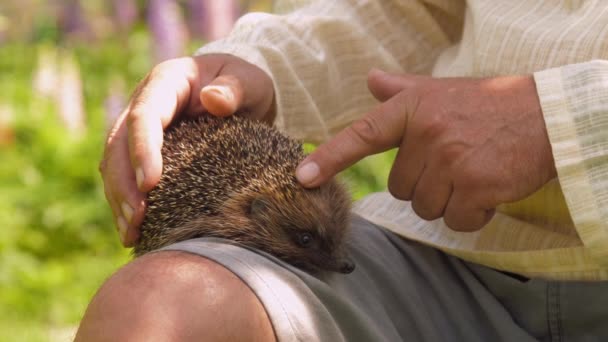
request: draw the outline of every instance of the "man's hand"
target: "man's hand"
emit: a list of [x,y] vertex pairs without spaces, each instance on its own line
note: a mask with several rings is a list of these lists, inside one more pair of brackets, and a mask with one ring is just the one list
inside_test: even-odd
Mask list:
[[271,122],[274,117],[274,92],[271,79],[259,68],[233,56],[227,55],[205,55],[200,57],[173,59],[157,65],[137,87],[126,109],[120,116],[109,134],[100,168],[104,183],[105,194],[113,212],[116,224],[119,230],[122,243],[126,246],[131,246],[139,236],[138,228],[144,217],[145,194],[159,182],[162,171],[161,149],[163,140],[163,130],[179,115],[195,116],[207,112],[220,116],[232,115],[236,110],[245,110],[252,118]]
[[551,149],[534,81],[531,76],[500,77],[483,79],[457,78],[438,79],[429,77],[387,74],[379,71],[372,71],[369,76],[368,85],[373,95],[383,103],[319,148],[300,164],[296,174],[300,182],[307,187],[318,186],[340,171],[366,156],[395,147],[399,149],[389,177],[388,189],[395,198],[412,201],[413,210],[422,218],[430,220],[442,217],[450,228],[461,231],[470,231],[479,229],[488,222],[499,204],[523,199],[541,187],[556,175]]

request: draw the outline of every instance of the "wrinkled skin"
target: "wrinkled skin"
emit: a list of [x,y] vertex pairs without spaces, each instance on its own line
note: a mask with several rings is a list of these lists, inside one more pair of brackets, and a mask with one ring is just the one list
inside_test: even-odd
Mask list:
[[407,75],[394,75],[372,70],[369,76],[368,85],[373,95],[382,103],[311,154],[298,169],[297,176],[304,185],[313,187],[323,183],[337,173],[365,156],[395,147],[400,148],[390,173],[388,188],[395,198],[411,201],[413,209],[422,218],[431,220],[443,217],[446,224],[454,230],[469,231],[480,229],[489,221],[498,205],[523,199],[539,189],[556,175],[551,148],[533,78],[529,76],[497,77],[484,79],[462,78],[436,78]]

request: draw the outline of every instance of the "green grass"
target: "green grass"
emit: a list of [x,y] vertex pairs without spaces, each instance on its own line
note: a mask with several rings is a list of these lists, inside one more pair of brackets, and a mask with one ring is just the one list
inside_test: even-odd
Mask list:
[[50,331],[77,324],[88,301],[105,278],[129,259],[128,251],[121,248],[114,230],[109,209],[105,203],[102,184],[97,169],[105,138],[105,123],[103,115],[103,103],[111,76],[120,75],[132,86],[150,65],[145,63],[129,65],[120,61],[132,60],[128,52],[115,43],[92,49],[76,47],[73,51],[81,67],[87,114],[86,121],[87,127],[82,134],[74,134],[66,129],[59,118],[56,106],[52,100],[32,92],[32,77],[37,64],[37,51],[53,49],[45,46],[5,45],[0,50],[0,104],[13,113],[12,123],[14,142],[0,146],[0,187],[3,199],[0,203],[0,220],[4,227],[0,240],[0,341],[30,341],[47,340]]
[[[130,259],[129,252],[120,246],[103,193],[103,188],[97,167],[102,154],[105,137],[105,124],[103,106],[110,84],[117,79],[122,79],[128,89],[132,89],[151,67],[148,36],[141,29],[124,40],[97,44],[72,46],[69,51],[42,44],[11,44],[0,47],[0,108],[10,108],[15,115],[8,125],[14,132],[14,142],[0,144],[0,221],[4,224],[0,236],[0,341],[47,341],[77,325],[89,301],[99,286],[111,273]],[[79,135],[70,133],[60,121],[55,103],[32,92],[32,78],[41,52],[54,52],[61,56],[74,56],[81,68],[86,109],[86,130]],[[367,193],[384,189],[394,152],[368,158],[342,174],[356,199]]]

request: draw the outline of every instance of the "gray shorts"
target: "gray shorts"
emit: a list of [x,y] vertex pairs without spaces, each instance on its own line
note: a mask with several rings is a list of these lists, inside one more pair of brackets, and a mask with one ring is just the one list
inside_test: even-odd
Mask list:
[[211,259],[226,267],[248,284],[263,304],[269,316],[279,341],[519,341],[608,341],[608,282],[555,282],[533,279],[529,280],[466,262],[429,247],[403,239],[354,215],[349,249],[357,269],[351,274],[328,274],[313,276],[262,252],[237,246],[225,240],[209,238],[190,240],[169,246],[164,249],[186,251]]

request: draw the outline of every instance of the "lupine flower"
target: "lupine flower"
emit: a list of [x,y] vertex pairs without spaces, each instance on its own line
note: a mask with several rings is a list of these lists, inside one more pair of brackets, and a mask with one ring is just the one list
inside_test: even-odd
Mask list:
[[59,79],[57,61],[57,50],[51,47],[41,47],[38,53],[38,63],[34,72],[33,85],[34,92],[37,97],[45,97],[49,98],[54,97],[58,87]]
[[127,99],[125,96],[125,83],[123,79],[118,77],[116,77],[111,80],[108,91],[108,95],[104,101],[105,115],[106,130],[110,129],[120,114],[125,108],[127,103]]
[[137,19],[138,15],[138,10],[136,2],[133,0],[113,0],[112,2],[114,14],[114,18],[119,28],[123,31],[129,31],[135,23]]
[[164,60],[181,56],[185,50],[185,45],[187,38],[187,34],[182,15],[178,6],[174,0],[150,0],[148,8],[148,24],[152,33],[156,61],[159,62]]
[[84,104],[82,83],[80,73],[79,66],[76,60],[72,54],[67,53],[62,57],[59,87],[56,97],[60,117],[69,131],[76,135],[80,135],[84,132],[85,126]]
[[221,1],[207,0],[203,0],[206,6],[206,20],[207,26],[205,38],[210,41],[220,39],[226,36],[231,30],[235,22],[239,15],[239,7],[236,0],[227,0]]
[[59,18],[59,25],[64,33],[69,36],[87,39],[92,37],[92,33],[84,14],[81,4],[79,0],[69,0],[62,4],[61,10],[61,14]]
[[189,0],[187,4],[188,8],[188,22],[190,31],[192,35],[198,38],[202,38],[206,37],[207,31],[206,27],[206,23],[207,9],[204,0]]

